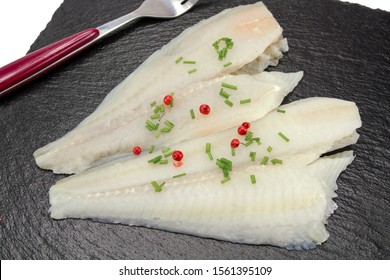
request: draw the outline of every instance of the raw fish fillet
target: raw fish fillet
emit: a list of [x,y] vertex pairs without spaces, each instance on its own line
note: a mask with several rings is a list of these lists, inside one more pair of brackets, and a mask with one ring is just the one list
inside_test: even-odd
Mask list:
[[[220,132],[236,125],[244,118],[248,121],[253,121],[259,119],[280,105],[284,97],[295,88],[302,77],[302,72],[286,74],[277,72],[263,72],[254,76],[244,75],[227,75],[204,82],[196,82],[174,93],[174,107],[165,106],[165,112],[156,114],[160,120],[154,120],[150,118],[154,114],[153,109],[150,105],[141,116],[116,128],[112,127],[108,128],[103,132],[99,130],[80,131],[70,137],[72,141],[70,146],[67,136],[35,152],[37,164],[42,168],[51,169],[56,173],[69,173],[83,171],[96,161],[102,158],[123,153],[131,154],[131,149],[137,145],[147,150],[153,145],[157,148],[167,145],[171,145],[182,141]],[[154,123],[159,122],[161,127],[167,127],[165,123],[167,121],[175,125],[169,133],[162,133],[157,137],[158,131],[150,131],[144,126],[148,120]],[[219,94],[222,82],[237,86],[238,90],[223,89],[230,95],[229,100],[235,104],[232,108],[223,101],[227,100]],[[210,115],[205,116],[199,113],[199,106],[205,103],[211,107]],[[251,99],[250,103],[240,105],[240,100]],[[191,119],[190,110],[194,110],[195,119]]]
[[[281,165],[260,165],[242,166],[233,170],[231,174],[231,180],[222,186],[220,182],[220,173],[213,171],[191,175],[175,179],[167,179],[163,191],[157,192],[148,184],[116,187],[114,182],[109,191],[95,191],[67,193],[67,185],[78,184],[79,191],[89,185],[94,185],[96,181],[92,180],[71,182],[72,180],[61,181],[50,190],[51,214],[53,218],[90,218],[101,221],[148,227],[234,242],[252,244],[267,244],[294,249],[308,249],[327,240],[329,235],[325,228],[325,223],[336,207],[332,199],[335,195],[337,177],[353,160],[352,152],[346,152],[335,156],[318,159],[310,165],[303,165],[292,162]],[[256,175],[257,183],[251,184],[250,175]]]
[[[242,144],[235,150],[235,155],[231,156],[230,139],[237,136],[237,129],[231,129],[217,134],[186,141],[171,147],[171,152],[177,148],[185,153],[182,166],[176,167],[171,160],[167,164],[151,163],[150,159],[165,154],[160,151],[133,159],[126,157],[66,178],[56,183],[50,190],[51,216],[56,219],[71,218],[89,218],[100,221],[148,227],[247,244],[269,244],[293,249],[312,248],[326,240],[329,236],[324,225],[335,208],[332,198],[335,194],[337,177],[354,158],[351,151],[319,159],[321,154],[355,143],[358,137],[356,130],[362,125],[356,105],[352,102],[329,98],[309,98],[285,105],[252,123],[250,127],[253,137],[260,136],[260,146],[256,143],[246,146]],[[232,169],[228,176],[231,179],[222,184],[226,177],[216,164],[216,160],[223,157],[232,161]],[[212,160],[205,152],[206,143],[211,143]],[[278,135],[282,131],[289,137],[288,142]],[[162,190],[157,191],[151,182],[162,186]],[[250,152],[257,152],[254,160],[249,156]],[[265,155],[270,158],[265,165],[262,161]],[[250,175],[255,175],[255,183],[251,181]],[[278,163],[272,164],[272,159],[278,159]],[[242,143],[246,141],[242,135]]]
[[[57,173],[72,173],[81,171],[88,167],[92,162],[101,157],[107,157],[131,148],[139,143],[129,143],[117,142],[117,136],[126,137],[130,132],[129,125],[145,114],[149,110],[151,101],[161,101],[166,94],[172,92],[177,93],[194,82],[206,81],[235,72],[242,68],[243,73],[251,73],[261,71],[270,64],[276,65],[283,52],[288,50],[287,42],[282,36],[282,29],[262,2],[250,5],[242,6],[227,10],[200,23],[186,30],[180,35],[147,59],[141,66],[110,92],[94,113],[88,117],[72,131],[60,139],[38,150],[34,154],[37,164],[44,169],[51,169]],[[221,38],[231,38],[234,44],[233,48],[229,50],[224,60],[220,61],[212,44]],[[101,140],[105,143],[114,142],[108,147],[102,149]],[[197,64],[183,64],[184,61],[193,61]],[[175,63],[179,56],[183,58],[183,62]],[[82,155],[78,156],[79,150],[86,151]],[[189,74],[193,68],[197,71]],[[229,61],[231,65],[226,66]],[[80,147],[80,143],[85,146]]]
[[[161,182],[181,173],[192,174],[200,174],[213,170],[218,172],[215,160],[224,157],[233,161],[235,167],[249,163],[259,165],[265,156],[269,157],[268,165],[273,158],[280,159],[285,163],[292,161],[297,164],[308,164],[315,160],[322,154],[356,143],[358,136],[356,129],[361,126],[361,120],[355,103],[338,99],[318,97],[299,100],[280,107],[286,113],[280,113],[275,110],[261,119],[251,123],[250,131],[253,132],[253,137],[259,137],[261,144],[254,143],[248,146],[242,145],[235,150],[235,156],[231,156],[230,140],[237,137],[241,142],[246,143],[244,136],[239,136],[236,127],[216,134],[180,143],[169,147],[170,151],[179,150],[184,152],[183,165],[179,167],[174,167],[172,158],[167,156],[168,164],[152,164],[148,161],[166,153],[162,153],[161,149],[151,154],[146,153],[136,158],[128,156],[72,176],[57,183],[59,188],[70,195],[94,192],[111,192],[116,189],[143,184],[149,184],[154,180]],[[206,143],[210,143],[213,160],[210,160],[205,151]],[[289,143],[282,139],[278,134],[281,131],[289,139]],[[256,152],[255,161],[252,162],[249,156],[249,152]],[[244,117],[240,123],[247,121]],[[270,145],[272,152],[267,150]],[[89,184],[84,182],[94,182]]]

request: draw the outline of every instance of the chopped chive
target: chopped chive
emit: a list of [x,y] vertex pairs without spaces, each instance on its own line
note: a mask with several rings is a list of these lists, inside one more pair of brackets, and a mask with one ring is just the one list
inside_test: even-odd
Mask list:
[[197,71],[197,69],[195,68],[190,70],[189,69],[188,74],[191,74]]
[[281,132],[279,132],[278,135],[287,142],[289,142],[289,139]]
[[171,178],[177,178],[182,177],[186,175],[186,173],[183,173],[176,175]]
[[277,158],[273,159],[270,161],[274,164],[281,164],[284,162],[280,159],[275,159]]
[[254,142],[255,141],[251,139],[251,140],[244,144],[245,146],[246,147],[247,147],[253,144]]
[[222,169],[224,177],[227,178],[225,177],[229,177],[229,171],[226,169]]
[[238,89],[236,85],[229,84],[224,82],[222,82],[222,87],[228,88],[233,90],[237,90]]
[[232,62],[229,62],[227,63],[222,66],[227,67],[233,64],[232,63]]
[[156,146],[152,145],[149,150],[149,153],[152,153],[154,151],[155,147]]
[[162,158],[161,154],[160,156],[158,156],[148,161],[150,163],[156,164],[157,163],[162,159]]
[[182,59],[183,61],[183,59],[182,55],[181,57],[177,58],[175,62],[177,65]]
[[156,134],[154,135],[158,138],[160,136],[163,131],[162,130],[158,130]]
[[160,110],[160,106],[156,106],[153,112],[155,113],[153,114],[157,114]]
[[174,124],[168,120],[167,120],[163,123],[166,124],[168,127],[173,128],[174,126]]
[[225,91],[224,90],[222,87],[219,93],[219,95],[227,99],[231,96]]
[[173,107],[174,99],[172,99],[170,103],[170,107],[172,108]]
[[257,137],[255,138],[250,139],[255,142],[259,145],[261,144],[260,138]]
[[165,111],[165,107],[162,105],[158,106],[161,108],[159,109],[163,114]]
[[151,131],[155,130],[151,127],[147,125],[144,127],[146,128],[150,131]]
[[219,51],[218,52],[218,59],[221,61],[224,59],[227,53],[227,49],[225,48]]
[[277,112],[280,113],[285,113],[285,110],[279,109],[277,109]]
[[225,177],[222,181],[221,179],[221,184],[223,184],[229,181],[230,180],[232,179],[229,177]]
[[212,161],[213,160],[213,156],[212,156],[211,152],[207,152],[207,154],[210,160]]
[[252,162],[254,162],[256,157],[256,152],[250,152],[249,157],[250,157]]
[[250,175],[250,179],[252,184],[255,184],[256,182],[256,176],[254,175]]
[[192,108],[190,111],[191,119],[195,119],[195,116],[194,111]]
[[233,107],[233,104],[230,100],[226,99],[225,102],[225,104],[229,105],[227,106]]
[[169,151],[170,151],[171,148],[169,147],[165,147],[167,148],[162,149],[162,153],[164,154]]
[[149,120],[147,120],[146,123],[146,127],[149,131],[153,131],[157,129],[155,124],[153,123]]
[[163,187],[164,186],[166,182],[161,183],[163,184],[159,184],[155,181],[152,181],[154,182],[151,182],[151,184],[154,188],[156,192],[161,192]]
[[165,127],[161,129],[162,134],[163,133],[167,133],[171,131],[173,129],[169,127]]
[[234,156],[235,156],[235,148],[231,148],[231,155]]
[[240,100],[240,104],[246,104],[251,102],[251,99],[242,99],[244,100]]
[[159,119],[160,118],[160,114],[153,114],[151,117],[152,120]]
[[166,158],[172,155],[174,151],[171,151],[167,153],[164,153],[164,158]]
[[220,161],[224,163],[227,167],[228,172],[229,171],[232,171],[232,161],[229,160],[225,158],[221,158]]
[[251,140],[253,136],[253,132],[250,131],[249,130],[245,136],[245,140],[247,141]]
[[168,162],[168,160],[167,159],[163,159],[159,161],[159,164],[167,164]]
[[269,157],[265,156],[264,156],[261,162],[261,165],[266,165],[269,159]]
[[192,61],[187,60],[182,62],[184,63],[182,64],[196,64],[196,61]]
[[271,152],[273,148],[270,146],[269,147],[268,145],[267,150],[269,153]]
[[206,147],[205,151],[206,153],[210,153],[211,149],[211,143],[206,143]]
[[228,168],[227,167],[227,165],[226,164],[222,162],[218,159],[216,162],[216,164],[219,168],[224,169]]
[[154,107],[156,105],[156,101],[154,101],[149,105],[152,107]]

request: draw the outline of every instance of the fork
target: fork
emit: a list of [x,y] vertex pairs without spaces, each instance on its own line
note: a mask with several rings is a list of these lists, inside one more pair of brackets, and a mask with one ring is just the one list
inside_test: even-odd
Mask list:
[[102,25],[96,28],[89,28],[31,53],[1,68],[0,69],[0,98],[6,95],[15,89],[29,82],[47,72],[85,49],[104,37],[122,27],[135,19],[144,17],[161,18],[169,19],[170,18],[175,18],[189,11],[199,0],[145,0],[138,9],[119,18]]

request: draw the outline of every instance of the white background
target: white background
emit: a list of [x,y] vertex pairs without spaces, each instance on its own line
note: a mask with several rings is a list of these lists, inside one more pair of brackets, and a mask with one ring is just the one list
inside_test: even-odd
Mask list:
[[[50,20],[55,10],[56,10],[64,0],[0,0],[0,34],[1,38],[0,49],[0,67],[13,61],[26,54],[32,44]],[[390,0],[351,0],[347,2],[359,3],[372,8],[380,8],[384,10],[390,11]],[[129,0],[121,0],[124,1],[131,1]]]

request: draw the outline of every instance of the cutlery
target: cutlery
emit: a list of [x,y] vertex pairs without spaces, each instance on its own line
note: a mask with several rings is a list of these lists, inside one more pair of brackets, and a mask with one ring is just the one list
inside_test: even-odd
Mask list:
[[11,63],[0,68],[0,98],[8,94],[17,88],[29,82],[47,72],[85,49],[104,37],[122,27],[135,19],[144,17],[161,18],[168,19],[177,17],[189,11],[199,0],[145,0],[139,8],[128,14],[95,28],[91,28],[84,30],[29,54]]

